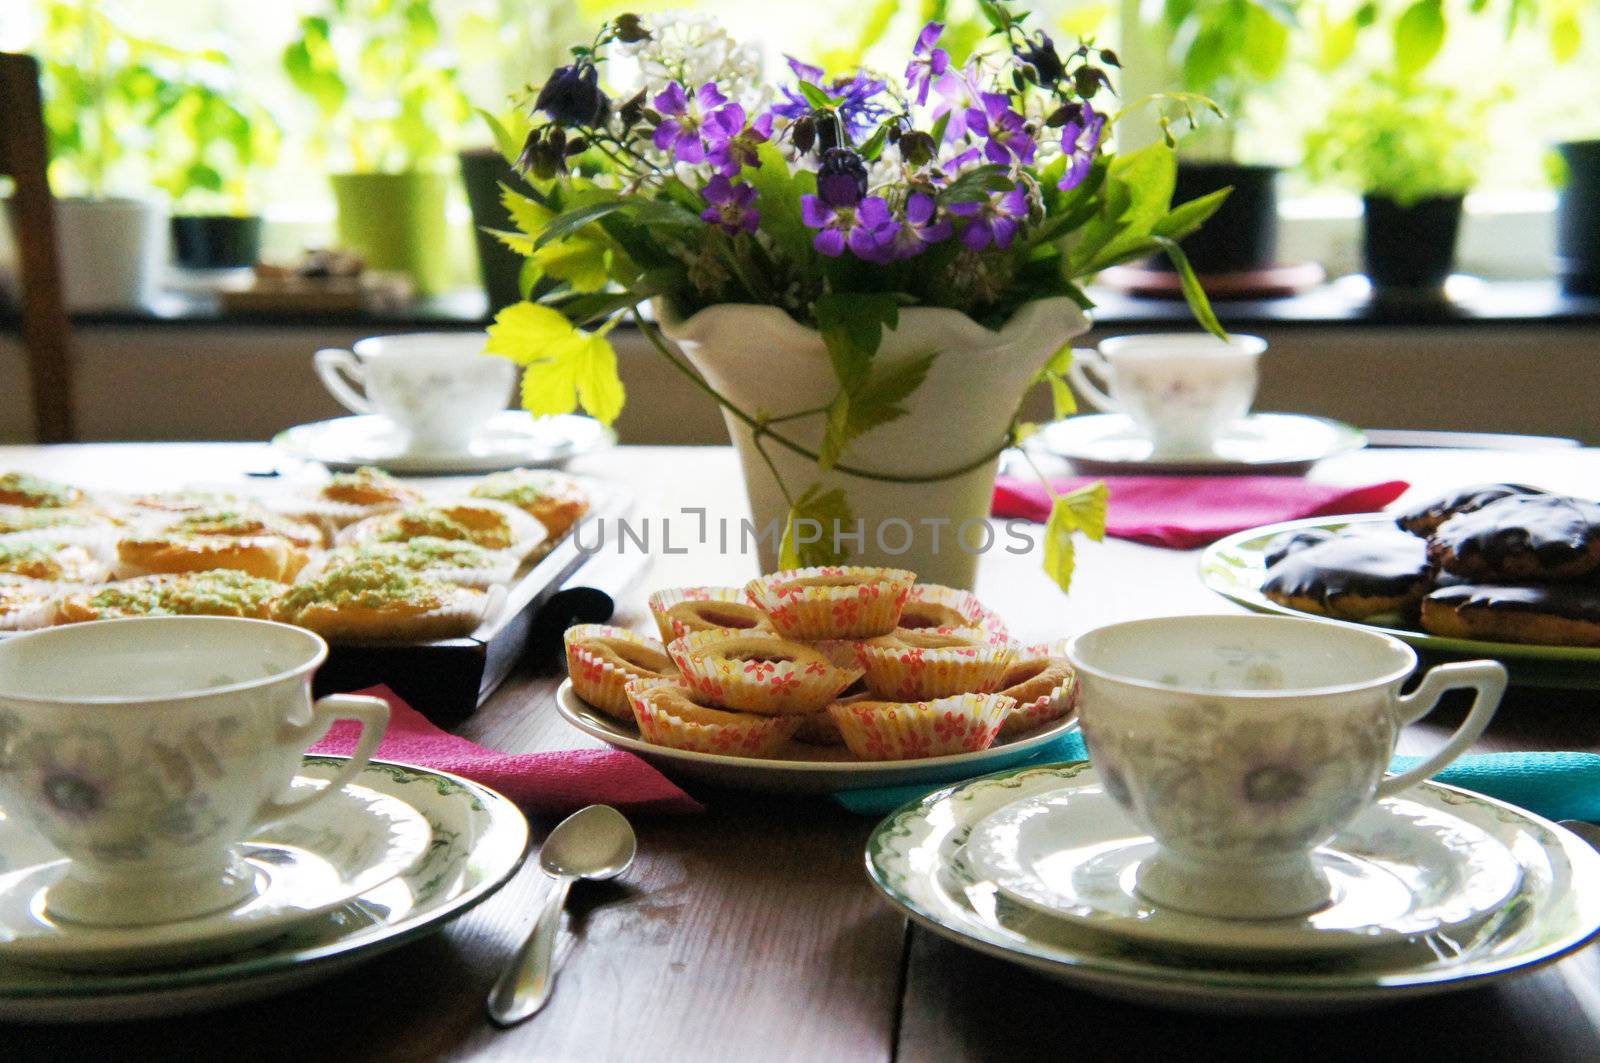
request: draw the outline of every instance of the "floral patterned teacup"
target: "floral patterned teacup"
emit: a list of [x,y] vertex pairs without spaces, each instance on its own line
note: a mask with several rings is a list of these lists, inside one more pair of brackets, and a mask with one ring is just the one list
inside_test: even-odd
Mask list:
[[507,407],[516,378],[516,364],[505,358],[485,353],[486,334],[476,333],[424,333],[366,338],[354,344],[352,350],[332,348],[316,351],[313,365],[326,388],[341,403],[356,413],[381,415],[391,421],[404,436],[409,454],[453,454],[466,451],[491,416]]
[[[1155,456],[1190,457],[1209,454],[1219,434],[1248,414],[1258,385],[1258,360],[1268,344],[1259,337],[1235,334],[1223,341],[1203,332],[1136,335],[1108,338],[1095,350],[1076,350],[1069,371],[1075,389],[1097,409],[1125,414],[1141,434],[1152,441]],[[1092,381],[1090,372],[1108,381],[1109,393]]]
[[[67,873],[45,891],[45,910],[61,920],[101,926],[140,925],[175,921],[232,907],[258,889],[255,869],[241,859],[237,847],[253,830],[288,817],[333,793],[363,768],[385,732],[389,707],[378,698],[336,694],[311,702],[310,679],[328,651],[322,639],[306,630],[264,621],[214,617],[152,617],[87,623],[41,630],[0,642],[0,812],[29,824],[72,861]],[[353,756],[327,787],[300,799],[284,799],[306,751],[338,718],[359,721],[362,733]]]
[[[1330,884],[1311,855],[1374,801],[1394,795],[1442,769],[1475,741],[1496,710],[1508,678],[1504,666],[1488,660],[1433,667],[1411,695],[1399,690],[1418,662],[1412,648],[1386,635],[1317,621],[1263,616],[1187,616],[1125,622],[1085,632],[1067,648],[1081,688],[1080,720],[1091,758],[1108,791],[1158,842],[1157,854],[1138,868],[1136,887],[1147,899],[1170,908],[1221,917],[1271,918],[1312,912],[1330,901]],[[1400,727],[1429,713],[1447,689],[1474,689],[1475,700],[1463,723],[1439,751],[1409,771],[1384,779]]]

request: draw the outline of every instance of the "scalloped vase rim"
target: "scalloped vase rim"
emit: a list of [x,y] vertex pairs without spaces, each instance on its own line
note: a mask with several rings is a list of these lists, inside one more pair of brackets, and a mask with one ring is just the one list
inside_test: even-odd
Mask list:
[[[950,345],[969,343],[991,346],[1006,342],[1022,330],[1030,328],[1040,315],[1053,312],[1064,306],[1070,308],[1071,314],[1088,322],[1093,321],[1088,312],[1067,296],[1052,296],[1028,301],[1019,305],[999,329],[992,329],[963,312],[948,307],[914,306],[901,307],[899,315],[924,322],[947,321],[947,327],[961,330],[950,334]],[[801,323],[783,309],[773,304],[741,303],[719,303],[705,307],[686,318],[680,317],[668,300],[659,298],[651,301],[657,312],[657,323],[670,339],[689,338],[709,330],[717,319],[734,312],[744,317],[756,316],[773,323],[773,327],[815,338],[821,343],[819,330]]]

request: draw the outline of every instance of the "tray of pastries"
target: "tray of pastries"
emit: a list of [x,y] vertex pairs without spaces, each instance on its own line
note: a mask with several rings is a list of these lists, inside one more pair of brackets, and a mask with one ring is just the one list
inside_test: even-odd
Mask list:
[[1499,657],[1523,680],[1563,686],[1600,687],[1600,503],[1524,485],[1499,483],[1471,485],[1430,498],[1399,513],[1305,519],[1253,529],[1214,543],[1201,558],[1202,577],[1210,588],[1254,609],[1376,626],[1438,656]]
[[332,690],[382,682],[447,716],[469,713],[519,657],[538,609],[590,556],[576,541],[584,522],[627,511],[630,499],[613,486],[542,470],[514,470],[424,487],[363,467],[314,484],[101,493],[19,472],[0,472],[0,635],[51,625],[151,615],[227,615],[276,620],[317,631],[333,648],[317,681]]

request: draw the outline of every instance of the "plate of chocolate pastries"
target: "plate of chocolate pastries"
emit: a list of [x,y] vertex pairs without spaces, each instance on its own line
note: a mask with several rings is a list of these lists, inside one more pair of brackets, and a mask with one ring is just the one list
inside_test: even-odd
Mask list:
[[1600,505],[1589,499],[1551,493],[1525,484],[1477,484],[1445,493],[1400,512],[1304,519],[1247,530],[1213,544],[1201,557],[1201,576],[1210,589],[1252,609],[1376,627],[1436,656],[1500,657],[1522,681],[1564,686],[1600,686]]

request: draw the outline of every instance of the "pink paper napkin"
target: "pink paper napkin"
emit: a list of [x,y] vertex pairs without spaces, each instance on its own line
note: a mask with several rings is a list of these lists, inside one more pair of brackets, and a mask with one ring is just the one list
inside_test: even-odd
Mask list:
[[[591,804],[608,804],[623,810],[672,813],[702,812],[705,808],[640,758],[620,750],[570,750],[523,754],[500,753],[439,729],[383,685],[355,692],[380,697],[391,706],[390,722],[376,757],[455,773],[499,791],[532,815],[562,815]],[[327,754],[347,754],[355,747],[360,725],[342,720],[309,752]]]
[[[1106,534],[1175,550],[1202,546],[1239,531],[1282,521],[1318,516],[1378,511],[1410,487],[1400,480],[1355,487],[1333,486],[1287,476],[1111,476],[1096,478],[1067,478],[1051,481],[1059,493],[1103,478],[1110,491]],[[997,482],[992,513],[997,517],[1045,521],[1050,513],[1050,497],[1038,480],[1003,476]]]

